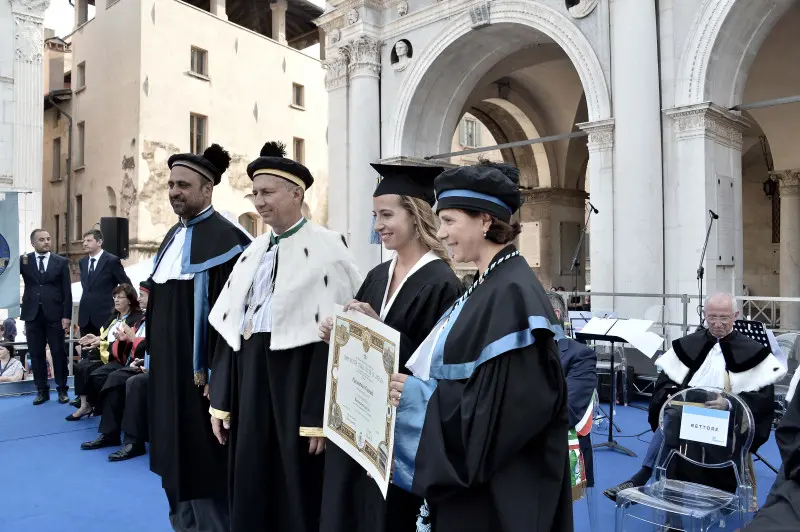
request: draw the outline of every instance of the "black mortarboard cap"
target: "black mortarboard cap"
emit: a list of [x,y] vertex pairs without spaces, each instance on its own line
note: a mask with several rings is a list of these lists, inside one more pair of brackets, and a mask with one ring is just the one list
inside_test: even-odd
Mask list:
[[394,194],[418,198],[425,201],[432,206],[435,202],[433,183],[434,178],[443,172],[444,168],[436,166],[395,165],[372,163],[371,165],[382,177],[373,195],[375,197],[390,194]]
[[297,185],[306,190],[312,186],[314,180],[309,170],[303,165],[291,159],[286,158],[285,144],[280,142],[270,141],[263,146],[260,153],[260,157],[251,162],[247,168],[247,172],[252,181],[257,175],[267,174],[276,176],[287,180]]
[[512,214],[518,210],[522,203],[522,199],[519,187],[519,170],[513,166],[485,161],[476,165],[459,167],[445,171],[435,179],[434,184],[437,201],[437,211],[451,208],[485,212],[506,222],[510,221]]
[[222,174],[227,170],[231,159],[227,151],[217,144],[213,144],[206,149],[202,155],[191,153],[176,154],[171,156],[168,160],[168,165],[171,170],[175,166],[180,166],[188,168],[196,172],[206,179],[212,182],[215,186],[220,183]]

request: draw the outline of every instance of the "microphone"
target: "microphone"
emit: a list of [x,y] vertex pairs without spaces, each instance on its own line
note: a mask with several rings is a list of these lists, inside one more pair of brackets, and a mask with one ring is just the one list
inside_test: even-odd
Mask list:
[[712,218],[716,220],[717,218],[718,220],[719,216],[711,210],[709,210],[709,212]]
[[587,202],[590,207],[595,214],[599,214],[599,213],[598,209],[593,206],[590,202]]

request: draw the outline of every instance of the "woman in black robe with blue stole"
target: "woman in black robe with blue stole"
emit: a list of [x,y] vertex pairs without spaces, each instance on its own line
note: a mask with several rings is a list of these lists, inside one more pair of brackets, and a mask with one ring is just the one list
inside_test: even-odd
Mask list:
[[567,391],[556,340],[563,335],[547,296],[531,268],[510,242],[519,234],[519,224],[509,222],[521,203],[518,169],[484,161],[478,165],[447,170],[434,180],[440,224],[439,236],[449,248],[456,262],[475,262],[481,275],[476,283],[448,310],[407,364],[414,376],[393,375],[391,396],[398,406],[395,438],[393,483],[426,499],[417,529],[438,532],[520,532],[569,531],[573,529],[568,447]]
[[[439,167],[386,165],[372,164],[383,177],[374,194],[374,233],[388,250],[397,252],[394,258],[377,266],[368,273],[355,298],[348,306],[383,322],[400,333],[399,363],[402,370],[411,355],[425,338],[441,316],[463,292],[462,286],[451,267],[443,245],[436,238],[435,216],[431,208],[434,202],[433,179],[444,170]],[[335,445],[327,445],[320,532],[412,532],[423,500],[391,484],[385,500],[377,485],[361,466]],[[322,337],[328,341],[333,320],[328,319],[322,326]]]

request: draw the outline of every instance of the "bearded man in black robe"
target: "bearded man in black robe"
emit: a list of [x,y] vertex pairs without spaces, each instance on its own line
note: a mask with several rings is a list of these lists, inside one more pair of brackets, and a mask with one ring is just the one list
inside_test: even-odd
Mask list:
[[150,360],[149,406],[151,425],[151,470],[160,476],[169,501],[171,523],[175,531],[194,530],[228,532],[229,526],[226,486],[227,460],[225,449],[216,440],[207,421],[208,399],[208,372],[217,339],[217,333],[208,326],[208,314],[228,278],[237,258],[252,240],[249,236],[215,211],[211,204],[213,189],[229,165],[230,157],[219,145],[214,144],[201,155],[179,154],[170,157],[169,200],[180,221],[169,230],[154,260],[153,281],[146,318],[146,335]]

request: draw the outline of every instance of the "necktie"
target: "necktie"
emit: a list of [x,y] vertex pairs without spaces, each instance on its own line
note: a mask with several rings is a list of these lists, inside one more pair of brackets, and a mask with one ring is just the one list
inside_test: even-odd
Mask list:
[[44,264],[44,259],[45,257],[40,255],[38,258],[39,258],[39,273],[42,275],[44,275],[45,271]]
[[93,273],[95,268],[95,263],[96,259],[95,258],[91,258],[90,263],[89,271],[89,275],[90,277]]

